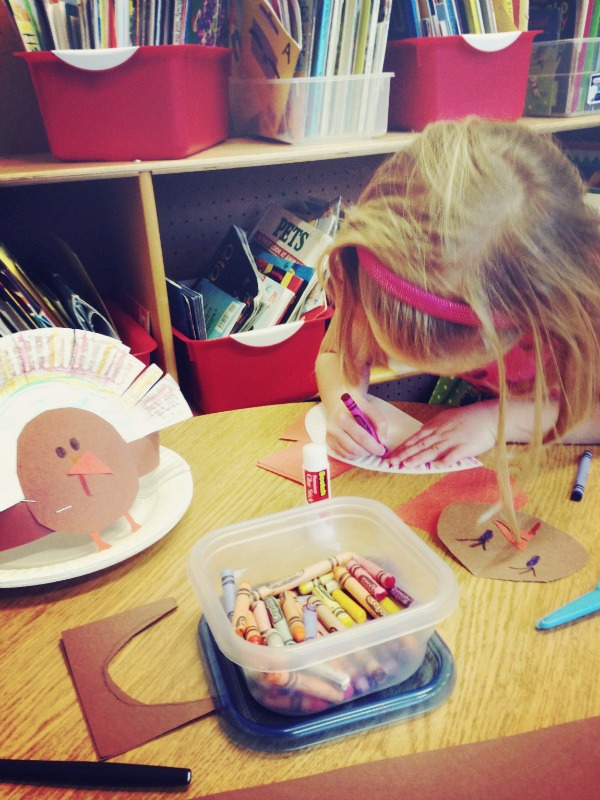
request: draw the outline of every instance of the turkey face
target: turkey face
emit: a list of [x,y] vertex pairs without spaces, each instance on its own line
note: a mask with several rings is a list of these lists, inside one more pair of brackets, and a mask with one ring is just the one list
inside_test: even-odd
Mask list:
[[110,423],[92,412],[77,408],[63,408],[43,412],[27,423],[20,433],[17,444],[17,471],[21,487],[32,514],[39,523],[53,530],[68,533],[88,533],[101,530],[115,522],[131,508],[138,492],[138,478],[135,458],[128,444]]

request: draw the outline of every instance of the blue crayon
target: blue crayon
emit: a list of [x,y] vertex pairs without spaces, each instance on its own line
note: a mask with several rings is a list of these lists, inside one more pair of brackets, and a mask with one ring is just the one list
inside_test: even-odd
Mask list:
[[305,628],[306,635],[305,636],[305,641],[311,640],[317,638],[317,607],[312,603],[308,602],[304,606],[302,611],[303,621]]
[[234,571],[230,569],[224,569],[221,573],[221,579],[223,590],[223,600],[224,608],[229,620],[232,621],[237,591],[236,590]]
[[582,500],[589,472],[592,458],[592,452],[586,449],[583,453],[580,458],[576,475],[570,498],[572,501],[580,501]]

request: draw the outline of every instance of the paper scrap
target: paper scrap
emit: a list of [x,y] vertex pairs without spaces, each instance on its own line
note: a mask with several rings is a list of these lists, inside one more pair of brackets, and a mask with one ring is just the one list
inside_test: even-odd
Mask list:
[[[480,469],[450,474],[445,476],[421,493],[397,508],[396,512],[406,524],[416,527],[433,535],[437,533],[438,521],[442,512],[446,507],[459,499],[465,502],[480,502],[492,505],[498,502],[500,497],[496,472],[485,467]],[[519,510],[527,501],[527,495],[512,482],[514,507]]]
[[[306,442],[302,441],[295,441],[278,451],[257,461],[256,465],[261,468],[303,485],[304,481],[302,448]],[[330,478],[333,479],[351,469],[352,466],[330,457],[329,461],[330,471]]]

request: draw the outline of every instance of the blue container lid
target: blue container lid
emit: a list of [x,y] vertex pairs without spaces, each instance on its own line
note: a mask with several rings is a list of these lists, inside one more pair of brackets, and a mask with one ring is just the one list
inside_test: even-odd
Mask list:
[[200,654],[210,686],[219,722],[226,734],[236,743],[253,750],[273,752],[283,752],[296,750],[425,713],[437,707],[449,697],[455,684],[454,660],[450,651],[438,634],[434,633],[428,643],[424,660],[419,669],[406,681],[378,692],[361,697],[320,713],[300,717],[274,713],[256,702],[249,692],[241,669],[223,655],[217,646],[207,623],[202,616],[198,629]]

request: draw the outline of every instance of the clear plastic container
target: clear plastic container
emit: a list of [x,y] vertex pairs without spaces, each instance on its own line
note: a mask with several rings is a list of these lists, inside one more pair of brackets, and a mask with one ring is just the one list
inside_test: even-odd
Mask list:
[[[258,703],[275,712],[300,715],[321,711],[403,682],[419,669],[436,625],[453,611],[458,601],[458,586],[451,570],[392,510],[377,501],[355,497],[341,497],[214,530],[197,541],[188,558],[188,573],[205,618],[220,651],[241,668],[251,695]],[[401,611],[288,647],[270,647],[253,644],[236,635],[222,602],[221,570],[233,569],[236,581],[247,580],[255,587],[294,575],[307,566],[348,550],[370,559],[396,577],[397,585],[415,600]],[[331,692],[323,691],[328,685],[335,687]]]
[[387,131],[391,73],[380,74],[287,79],[283,80],[230,80],[231,136],[256,136],[296,144],[323,140],[367,138],[384,135]]
[[529,81],[525,105],[525,114],[530,116],[570,117],[600,112],[600,38],[534,42],[529,73]]

